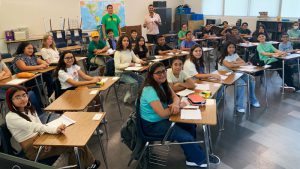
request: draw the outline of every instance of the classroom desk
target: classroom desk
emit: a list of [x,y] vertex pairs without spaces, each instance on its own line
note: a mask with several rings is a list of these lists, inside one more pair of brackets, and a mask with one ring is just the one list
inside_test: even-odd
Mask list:
[[14,43],[17,43],[29,41],[29,42],[33,41],[37,41],[42,43],[43,37],[31,37],[31,38],[19,40],[9,41],[5,41],[5,42],[7,45],[8,53],[11,53],[10,45]]
[[[117,91],[115,85],[118,81],[119,81],[120,77],[111,77],[103,76],[101,77],[102,79],[107,78],[107,81],[103,84],[105,85],[100,86],[92,84],[84,86],[77,87],[79,88],[77,89],[84,88],[92,88],[99,91],[100,92],[104,91],[106,90],[110,90],[110,89],[113,85],[114,91],[116,98],[117,103],[120,116],[123,121],[123,116],[121,110],[119,102],[119,97],[118,99]],[[100,101],[102,102],[101,107],[102,111],[104,111],[103,102],[103,100]],[[109,91],[107,93],[108,95]]]
[[[282,70],[283,68],[282,73],[282,86],[284,86],[285,82],[284,83],[285,69],[284,71],[285,65],[285,61],[295,59],[297,59],[298,75],[298,82],[300,85],[300,75],[299,68],[300,70],[299,65],[300,53],[293,53],[295,54],[290,54],[286,56],[280,57],[276,57],[272,56],[277,59],[282,60]],[[284,90],[282,87],[282,94],[284,94]]]
[[[40,74],[36,74],[36,75],[30,78],[19,78],[15,75],[12,76],[8,78],[0,80],[0,86],[12,86],[17,85],[15,86],[20,85],[21,85],[31,80],[37,78],[35,77],[42,75]],[[7,83],[13,80],[14,80],[16,79],[24,79],[24,81],[20,82],[17,83],[12,85],[8,84]]]
[[69,90],[64,93],[58,98],[44,109],[46,111],[51,111],[49,112],[56,111],[80,111],[84,110],[95,97],[99,94],[99,90],[96,89],[80,88],[81,89]]
[[73,51],[77,51],[82,50],[82,46],[78,45],[73,45],[75,46],[69,46],[61,48],[57,48],[59,52]]
[[[99,144],[104,161],[107,169],[108,169],[107,161],[104,148],[103,145],[98,129],[97,129],[106,114],[105,112],[65,112],[64,115],[70,118],[75,121],[77,121],[75,123],[67,127],[64,134],[49,134],[45,133],[40,136],[32,145],[39,146],[39,148],[35,161],[37,161],[40,153],[42,150],[44,146],[70,147],[74,147],[74,151],[77,158],[77,167],[78,165],[80,169],[81,168],[81,164],[78,149],[78,147],[82,147],[86,145],[88,141],[91,137],[92,136],[94,131],[97,131],[98,138],[100,144]],[[97,114],[102,114],[101,118],[98,120],[92,120],[92,118]]]
[[[213,98],[217,92],[218,92],[222,85],[220,83],[216,83],[212,82],[202,81],[198,79],[195,81],[195,83],[200,84],[208,84],[209,86],[209,91],[211,91],[211,95],[210,98]],[[196,93],[197,93],[197,92],[195,89]]]
[[205,63],[206,63],[207,66],[205,66],[207,70],[206,70],[209,74],[210,72],[210,63],[209,52],[213,50],[214,50],[214,48],[208,47],[202,47],[203,53],[203,57],[205,58],[203,58]]
[[[265,99],[267,107],[268,107],[267,89],[266,73],[266,69],[270,68],[272,66],[268,65],[266,65],[262,67],[260,66],[256,66],[252,68],[245,68],[241,67],[233,68],[230,70],[242,72],[247,74],[247,110],[248,108],[247,118],[250,117],[251,113],[250,104],[250,75],[257,72],[264,71],[264,75],[265,93]],[[236,107],[235,108],[236,103],[234,103],[234,111]],[[236,88],[233,90],[236,91]],[[235,102],[235,99],[234,100]]]
[[[209,126],[212,125],[216,125],[217,123],[216,99],[207,99],[206,101],[206,105],[204,106],[199,106],[201,113],[202,119],[197,120],[193,120],[181,119],[180,114],[179,112],[177,115],[171,115],[169,119],[172,123],[171,126],[175,124],[176,123],[181,123],[198,124],[202,124],[203,126],[203,132],[204,138],[205,150],[207,161],[209,161],[209,154],[213,153],[212,152],[212,145],[210,137],[210,131]],[[208,164],[207,168],[209,169],[211,164],[207,163]]]

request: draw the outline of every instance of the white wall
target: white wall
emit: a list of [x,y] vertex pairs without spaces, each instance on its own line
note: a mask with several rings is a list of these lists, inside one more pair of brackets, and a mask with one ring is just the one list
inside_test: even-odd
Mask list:
[[[0,52],[7,52],[7,48],[4,42],[4,31],[21,27],[28,27],[30,36],[41,36],[45,34],[44,18],[47,22],[49,18],[57,20],[61,17],[68,18],[73,18],[80,17],[80,7],[79,0],[0,0]],[[134,25],[143,24],[144,17],[148,12],[147,8],[149,4],[153,3],[153,0],[125,0],[125,13],[126,25]],[[167,0],[167,7],[173,8],[172,14],[174,18],[175,11],[175,7],[179,6],[179,0]]]

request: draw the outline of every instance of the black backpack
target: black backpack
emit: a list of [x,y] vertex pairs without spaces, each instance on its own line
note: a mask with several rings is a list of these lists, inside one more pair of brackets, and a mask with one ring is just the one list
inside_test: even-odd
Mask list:
[[254,57],[253,55],[250,59],[250,63],[251,61],[252,65],[257,66],[264,66],[265,65],[264,61],[260,60],[259,55],[257,50],[255,50],[255,52]]

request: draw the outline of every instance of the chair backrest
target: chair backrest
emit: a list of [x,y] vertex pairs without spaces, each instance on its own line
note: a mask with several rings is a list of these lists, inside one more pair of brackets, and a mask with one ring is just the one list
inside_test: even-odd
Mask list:
[[65,47],[67,46],[66,34],[64,30],[58,30],[54,31],[51,31],[53,38],[56,44],[57,49],[58,48]]
[[0,151],[6,154],[17,156],[16,155],[18,156],[18,152],[11,146],[11,144],[10,140],[12,136],[7,127],[6,123],[3,123],[0,127],[0,132],[1,142]]
[[115,71],[114,60],[115,59],[111,58],[107,60],[106,65],[106,69],[105,76],[115,76]]
[[82,29],[70,29],[69,32],[70,30],[71,40],[73,44],[77,44],[75,43],[78,42],[81,44],[83,43],[82,36]]
[[2,59],[11,58],[13,56],[9,53],[1,53],[1,55]]
[[61,89],[61,85],[59,80],[57,77],[54,82],[55,86],[55,99],[57,99],[63,92]]

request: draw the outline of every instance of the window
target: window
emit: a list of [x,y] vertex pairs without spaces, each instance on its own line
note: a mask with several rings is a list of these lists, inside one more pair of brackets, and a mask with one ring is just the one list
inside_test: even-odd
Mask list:
[[281,15],[283,17],[298,17],[296,18],[300,17],[300,5],[299,0],[282,0]]
[[278,15],[279,10],[280,0],[250,0],[250,16],[259,16],[259,12],[265,11],[268,12],[268,16],[271,17],[277,17]]
[[223,15],[223,0],[203,0],[203,5],[202,3],[203,9],[203,14],[206,15]]
[[229,16],[247,16],[248,12],[248,0],[225,0],[224,9],[224,15]]

